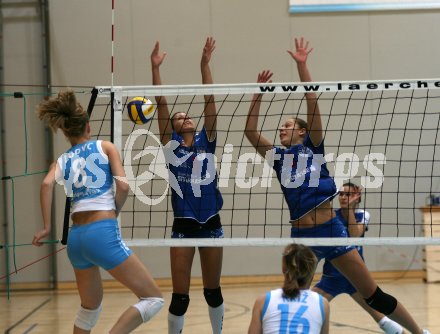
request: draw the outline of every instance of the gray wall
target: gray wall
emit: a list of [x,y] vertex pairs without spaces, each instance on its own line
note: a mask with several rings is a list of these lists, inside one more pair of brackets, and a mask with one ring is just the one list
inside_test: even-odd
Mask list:
[[[151,80],[149,55],[156,40],[160,40],[162,50],[167,51],[168,55],[162,68],[162,77],[165,84],[191,84],[200,83],[199,61],[205,36],[214,36],[218,45],[211,65],[215,83],[255,82],[258,71],[269,68],[275,73],[274,82],[297,81],[296,67],[285,50],[293,48],[293,36],[305,36],[315,49],[310,57],[309,64],[314,81],[368,80],[439,77],[436,62],[440,55],[437,33],[440,27],[440,11],[414,11],[288,15],[288,1],[243,1],[221,0],[144,1],[127,0],[116,2],[115,21],[115,60],[114,81],[115,85],[148,85]],[[50,1],[50,19],[52,84],[66,86],[111,85],[110,61],[111,49],[111,8],[109,0]],[[23,84],[39,83],[41,76],[41,49],[38,22],[26,16],[19,20],[4,20],[4,40],[5,82]],[[279,273],[280,247],[262,248],[225,248],[224,275],[254,275]],[[398,248],[375,247],[366,251],[367,263],[372,271],[405,269],[412,262],[412,269],[421,269],[421,254],[416,247]],[[38,187],[42,177],[26,178],[24,189],[20,189],[20,200],[28,204],[24,217],[17,217],[17,241],[27,242],[41,225],[38,204]],[[21,121],[16,119],[22,109],[18,105],[13,113],[6,109],[6,128],[8,173],[13,174],[22,169],[20,156],[23,151],[23,133]],[[136,248],[136,252],[140,255],[156,277],[170,277],[168,251],[164,248]],[[32,145],[29,150],[33,158],[32,168],[39,169],[45,164],[44,144],[45,132],[33,114],[28,123],[32,138]],[[46,280],[51,267],[44,261],[13,277],[13,282]],[[72,270],[64,251],[56,256],[58,280],[73,280]],[[48,248],[40,249],[27,248],[19,252],[18,263],[25,264],[47,253]],[[64,201],[62,190],[57,188],[56,207],[57,235],[60,235]],[[58,155],[69,146],[60,134],[54,136],[54,155]],[[196,276],[200,275],[199,264],[195,263],[193,271]],[[81,103],[86,104],[88,96],[84,96]],[[414,253],[416,262],[410,261]],[[27,109],[33,110],[35,102]]]
[[[3,225],[5,208],[3,204],[5,199],[7,210],[7,235],[9,244],[13,244],[15,232],[15,244],[31,243],[36,228],[42,226],[40,215],[39,200],[39,190],[41,181],[44,175],[40,172],[47,170],[48,158],[47,133],[35,114],[35,105],[40,101],[42,88],[33,85],[42,85],[44,75],[43,62],[42,32],[40,22],[40,11],[37,4],[33,5],[29,3],[22,5],[9,5],[2,4],[2,37],[1,46],[3,62],[2,74],[3,78],[2,84],[7,84],[2,89],[6,95],[3,99],[4,103],[2,131],[3,139],[6,143],[3,176],[17,176],[13,180],[3,181],[1,186],[5,186],[6,193],[2,192],[0,202],[2,226],[0,232],[1,244],[7,237]],[[49,247],[35,249],[29,246],[22,246],[15,249],[15,255],[13,248],[9,248],[10,272],[15,270],[14,261],[18,269],[48,254]],[[10,276],[12,282],[33,281],[48,281],[52,273],[51,261],[43,260],[37,265],[29,267],[20,274]],[[5,248],[0,253],[0,275],[6,274]],[[23,98],[15,98],[10,95],[14,92],[24,92],[28,95]],[[14,204],[16,210],[12,210]]]

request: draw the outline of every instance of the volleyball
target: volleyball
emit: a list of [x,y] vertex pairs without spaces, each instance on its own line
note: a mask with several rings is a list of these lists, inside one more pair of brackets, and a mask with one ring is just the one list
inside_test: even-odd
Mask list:
[[127,104],[127,110],[129,119],[136,124],[144,124],[148,122],[153,116],[155,111],[155,107],[152,102],[148,99],[143,97],[133,97]]

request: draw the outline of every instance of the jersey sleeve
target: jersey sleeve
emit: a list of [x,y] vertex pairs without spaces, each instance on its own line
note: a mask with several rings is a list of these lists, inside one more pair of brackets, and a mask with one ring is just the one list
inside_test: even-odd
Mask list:
[[[55,167],[55,181],[60,185],[65,186],[64,167],[63,160],[64,162],[64,155],[61,155],[57,160]],[[66,190],[66,194],[67,196],[67,192]]]
[[[275,171],[281,170],[282,165],[283,161],[283,157],[285,150],[285,149],[275,146],[274,146],[272,150],[271,154],[266,154],[266,156],[268,159],[268,161],[267,161],[270,166],[272,166]],[[278,155],[278,157],[276,160],[276,155]]]
[[312,142],[309,135],[307,134],[304,140],[303,145],[309,148],[316,154],[324,154],[325,149],[324,144],[324,138],[318,146],[315,146]]
[[183,138],[174,131],[172,133],[171,139],[179,142],[180,143],[182,139]]
[[261,314],[261,321],[263,321],[263,318],[266,313],[267,310],[271,299],[271,291],[270,291],[266,293],[265,298],[265,299]]

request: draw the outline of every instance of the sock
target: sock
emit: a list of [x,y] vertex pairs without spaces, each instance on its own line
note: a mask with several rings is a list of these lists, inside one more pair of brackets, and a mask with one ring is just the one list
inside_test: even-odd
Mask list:
[[221,305],[215,308],[208,306],[209,311],[209,315],[211,323],[213,334],[220,334],[222,333],[222,329],[224,313],[224,304],[221,304]]
[[168,334],[178,334],[182,333],[183,329],[184,321],[184,316],[177,316],[171,313],[168,313]]
[[385,316],[378,322],[378,323],[381,329],[387,334],[399,334],[403,333],[403,328],[397,323]]

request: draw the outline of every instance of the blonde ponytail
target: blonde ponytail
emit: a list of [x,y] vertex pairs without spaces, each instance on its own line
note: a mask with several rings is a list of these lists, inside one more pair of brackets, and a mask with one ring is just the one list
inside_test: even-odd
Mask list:
[[59,92],[57,97],[52,97],[41,102],[37,109],[38,118],[43,121],[55,132],[59,129],[61,129],[67,137],[79,137],[83,135],[85,130],[86,125],[89,121],[89,117],[82,107],[77,101],[74,92],[70,90]]

